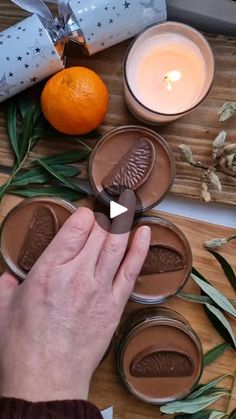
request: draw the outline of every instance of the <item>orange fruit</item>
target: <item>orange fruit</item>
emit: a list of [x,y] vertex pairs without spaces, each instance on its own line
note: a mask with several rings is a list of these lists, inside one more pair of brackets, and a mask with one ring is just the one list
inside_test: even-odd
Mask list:
[[69,135],[82,135],[90,132],[98,127],[104,118],[108,109],[109,97],[108,89],[100,77],[93,71],[87,68],[81,67],[72,67],[59,72],[49,79],[44,88],[41,97],[41,101],[42,111],[45,117],[48,121],[56,130]]

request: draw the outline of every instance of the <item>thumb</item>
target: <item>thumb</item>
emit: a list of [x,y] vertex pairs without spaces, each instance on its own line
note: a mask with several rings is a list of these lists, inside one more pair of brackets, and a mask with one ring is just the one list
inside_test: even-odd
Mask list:
[[17,288],[19,284],[17,280],[13,275],[6,271],[0,277],[0,298],[1,296],[1,295],[7,293],[11,293]]

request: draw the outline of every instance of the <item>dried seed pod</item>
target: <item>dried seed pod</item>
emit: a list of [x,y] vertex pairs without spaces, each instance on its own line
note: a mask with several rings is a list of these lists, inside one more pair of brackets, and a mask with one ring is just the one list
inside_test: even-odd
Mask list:
[[212,144],[213,150],[213,159],[215,159],[218,155],[220,151],[224,144],[227,137],[227,133],[225,131],[221,131],[218,135],[213,142],[213,146]]
[[194,164],[194,161],[192,151],[190,147],[184,144],[183,144],[179,146],[180,150],[180,156],[181,160],[187,163]]
[[230,168],[233,166],[233,168],[236,164],[236,153],[226,156],[225,161],[226,161],[226,165],[229,169]]
[[226,158],[222,158],[219,160],[219,164],[221,172],[230,176],[236,177],[236,164],[232,163],[230,167],[227,166],[227,163]]
[[222,191],[222,187],[219,177],[215,172],[211,171],[210,171],[208,175],[209,180],[214,189],[219,191],[220,192]]
[[223,246],[228,242],[227,239],[223,238],[217,238],[207,241],[204,242],[204,247],[207,249],[212,250],[216,250]]
[[209,193],[207,184],[204,182],[203,181],[201,188],[201,192],[200,196],[203,201],[207,203],[211,201],[211,194]]
[[204,191],[208,191],[208,187],[206,183],[204,181],[201,186],[203,192]]
[[220,108],[219,113],[221,114],[220,119],[221,122],[223,122],[227,120],[232,117],[236,110],[236,102],[227,102]]
[[236,153],[236,144],[234,143],[235,144],[231,144],[224,147],[223,151],[224,155],[230,155]]

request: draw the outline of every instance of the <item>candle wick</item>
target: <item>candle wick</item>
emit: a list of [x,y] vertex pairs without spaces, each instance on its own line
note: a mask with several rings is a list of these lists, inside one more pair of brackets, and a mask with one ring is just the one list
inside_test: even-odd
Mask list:
[[167,74],[164,78],[164,79],[166,83],[166,87],[168,91],[172,91],[173,87],[172,82],[169,76]]
[[182,77],[181,72],[174,70],[172,71],[170,71],[164,78],[164,79],[166,83],[166,87],[168,91],[172,91],[173,87],[173,83],[179,81],[181,78]]

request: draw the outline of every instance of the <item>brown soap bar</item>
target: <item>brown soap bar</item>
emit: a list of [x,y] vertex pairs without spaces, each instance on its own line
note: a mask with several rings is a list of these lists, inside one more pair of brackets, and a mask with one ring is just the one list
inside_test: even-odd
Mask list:
[[130,367],[130,372],[132,376],[137,377],[149,378],[150,377],[187,377],[192,375],[194,371],[194,366],[192,358],[187,354],[183,352],[175,350],[168,349],[164,350],[159,348],[155,346],[151,346],[146,349],[138,354],[133,360]]
[[119,195],[126,189],[131,189],[134,191],[136,190],[145,183],[153,169],[155,162],[155,148],[152,142],[148,139],[143,137],[138,140],[134,145],[123,157],[115,166],[107,176],[103,179],[102,184],[105,190],[112,195]]
[[29,226],[28,232],[25,238],[18,260],[19,266],[27,272],[30,271],[33,266],[37,260],[56,235],[59,227],[57,217],[55,213],[52,208],[46,205],[42,205],[35,209]]
[[148,254],[144,263],[141,273],[141,275],[149,275],[157,273],[171,272],[184,269],[185,263],[185,257],[179,250],[174,248],[174,247],[162,244],[157,244],[155,245],[151,245],[149,249]]

